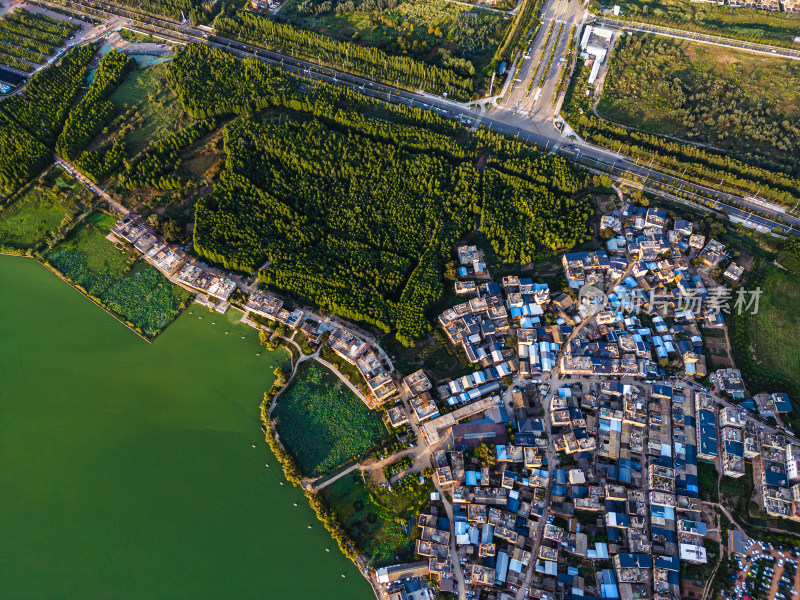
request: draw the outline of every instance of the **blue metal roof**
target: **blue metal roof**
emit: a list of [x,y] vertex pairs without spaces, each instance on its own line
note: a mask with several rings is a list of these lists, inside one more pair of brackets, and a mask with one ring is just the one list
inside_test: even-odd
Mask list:
[[727,453],[735,456],[742,457],[744,456],[744,444],[741,442],[731,440],[725,442],[725,449]]
[[788,483],[787,478],[785,473],[779,473],[772,471],[766,470],[768,471],[764,471],[765,482],[769,485],[786,488],[788,487]]
[[718,456],[716,425],[716,420],[712,411],[704,409],[698,411],[699,426],[698,426],[700,447],[700,453],[709,456]]

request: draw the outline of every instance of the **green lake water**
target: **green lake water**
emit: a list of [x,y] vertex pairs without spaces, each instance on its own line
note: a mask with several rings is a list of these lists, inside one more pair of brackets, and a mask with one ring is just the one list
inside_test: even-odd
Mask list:
[[368,584],[338,549],[312,513],[300,490],[283,485],[279,466],[265,444],[258,422],[258,404],[272,380],[272,368],[284,360],[284,354],[261,354],[254,330],[237,324],[238,314],[214,315],[194,304],[150,346],[32,260],[0,255],[0,573],[0,598],[9,599],[294,599],[367,600],[374,597]]

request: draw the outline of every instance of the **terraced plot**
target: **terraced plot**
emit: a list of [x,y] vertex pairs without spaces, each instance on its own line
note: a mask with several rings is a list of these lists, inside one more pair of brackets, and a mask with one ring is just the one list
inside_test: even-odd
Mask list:
[[31,12],[20,8],[5,14],[0,21],[0,64],[27,73],[32,72],[36,66],[43,64],[62,47],[79,27],[69,21],[58,19],[39,13]]

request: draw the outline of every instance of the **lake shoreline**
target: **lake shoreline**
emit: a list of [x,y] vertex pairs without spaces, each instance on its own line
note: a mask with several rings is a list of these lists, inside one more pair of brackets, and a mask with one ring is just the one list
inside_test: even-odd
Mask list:
[[[334,600],[367,599],[356,578],[341,579],[342,572],[352,575],[339,553],[325,553],[331,537],[319,528],[307,529],[310,515],[290,486],[277,486],[281,473],[264,467],[265,457],[251,447],[254,421],[250,399],[271,386],[270,364],[284,364],[285,354],[264,352],[233,315],[221,315],[215,328],[197,312],[183,315],[157,343],[143,346],[81,302],[37,267],[1,257],[12,284],[4,292],[6,347],[0,351],[6,364],[15,365],[8,377],[10,403],[0,430],[11,451],[1,458],[3,483],[21,490],[16,502],[6,503],[1,512],[10,524],[8,542],[21,549],[12,556],[0,556],[0,576],[9,582],[8,594],[47,597],[76,560],[97,563],[98,568],[79,573],[65,597],[89,599],[108,597],[97,585],[103,581],[116,586],[120,599],[149,596],[155,599],[192,594],[199,599],[217,597],[216,583],[236,598],[259,598],[265,588],[281,596],[315,597],[324,593]],[[298,580],[296,571],[311,552],[319,577]],[[46,482],[47,490],[77,485],[80,492],[58,497],[39,488]],[[71,540],[72,552],[63,553],[59,542],[44,542],[54,536]],[[160,567],[164,550],[169,552],[171,568],[162,571]],[[149,576],[129,578],[130,567]],[[35,446],[25,442],[34,434],[41,439]],[[47,363],[49,377],[36,376]],[[120,370],[139,375],[120,379]],[[127,542],[119,547],[113,540],[122,538]],[[23,401],[30,396],[40,399],[34,403]],[[135,435],[127,433],[133,423]]]

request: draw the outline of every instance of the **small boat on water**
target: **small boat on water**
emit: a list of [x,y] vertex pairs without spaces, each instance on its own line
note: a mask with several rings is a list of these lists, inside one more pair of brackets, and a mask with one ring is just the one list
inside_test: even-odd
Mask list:
[[280,482],[280,485],[283,486],[284,485],[283,482]]
[[325,548],[326,553],[327,552],[330,552],[329,548]]
[[346,574],[344,573],[341,574],[342,578],[346,578]]
[[256,448],[256,445],[254,444],[251,446],[254,448]]
[[216,325],[216,322],[212,322],[212,325]]
[[268,469],[270,465],[269,464],[265,464],[265,465]]
[[293,503],[293,506],[297,507],[298,506],[297,503]]
[[308,525],[308,529],[312,529],[312,526],[310,525]]

